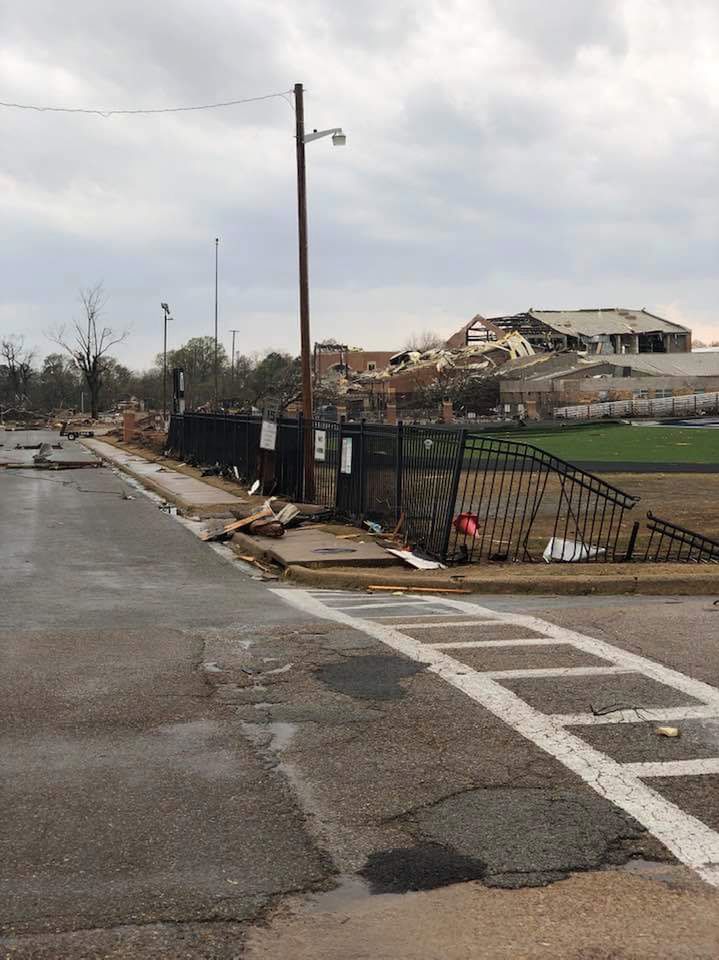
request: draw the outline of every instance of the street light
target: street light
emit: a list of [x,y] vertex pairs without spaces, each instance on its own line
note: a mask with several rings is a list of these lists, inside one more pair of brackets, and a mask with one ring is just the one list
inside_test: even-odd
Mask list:
[[173,319],[170,315],[170,310],[169,306],[165,301],[160,304],[164,314],[164,330],[163,353],[163,425],[167,419],[167,322]]
[[303,415],[306,424],[304,453],[305,471],[305,496],[308,500],[312,496],[314,488],[314,473],[312,461],[312,436],[310,427],[313,416],[313,405],[311,372],[308,259],[308,242],[306,188],[305,144],[331,135],[334,146],[342,146],[346,144],[346,136],[340,127],[304,134],[304,115],[303,84],[297,83],[294,87],[296,122],[297,189],[298,201],[299,275],[301,354]]

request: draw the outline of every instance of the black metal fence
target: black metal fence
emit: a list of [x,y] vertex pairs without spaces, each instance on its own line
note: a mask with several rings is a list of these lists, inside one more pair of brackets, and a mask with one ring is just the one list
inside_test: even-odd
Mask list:
[[643,558],[646,561],[661,562],[706,563],[719,563],[719,542],[675,524],[658,518],[649,512],[647,516],[650,535]]
[[[626,515],[638,501],[605,481],[528,444],[443,427],[388,425],[283,418],[278,421],[275,451],[260,452],[261,421],[259,417],[186,413],[171,419],[168,447],[181,458],[201,464],[220,464],[248,482],[261,478],[265,494],[276,493],[300,502],[309,500],[332,508],[338,516],[358,522],[374,519],[386,529],[399,524],[408,541],[429,555],[449,562],[525,561],[542,559],[605,562],[625,559],[631,533],[626,527]],[[312,469],[306,490],[305,456],[312,457]]]

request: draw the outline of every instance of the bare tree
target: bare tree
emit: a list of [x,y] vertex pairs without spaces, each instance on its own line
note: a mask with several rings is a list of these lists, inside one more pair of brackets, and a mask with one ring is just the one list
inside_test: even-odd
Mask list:
[[425,352],[432,349],[438,348],[444,345],[445,341],[436,331],[425,330],[420,333],[413,332],[408,339],[405,345],[405,350],[415,350],[421,352]]
[[48,335],[50,339],[64,349],[78,367],[87,385],[90,396],[91,417],[96,418],[98,414],[99,398],[107,365],[107,353],[115,345],[125,340],[129,331],[118,332],[109,327],[101,325],[100,318],[108,301],[101,282],[93,287],[79,291],[84,316],[73,324],[73,331],[67,332],[63,326]]
[[17,403],[23,404],[27,399],[29,384],[34,372],[32,365],[34,357],[33,351],[25,348],[23,336],[11,335],[0,340],[0,366],[4,368],[11,398]]

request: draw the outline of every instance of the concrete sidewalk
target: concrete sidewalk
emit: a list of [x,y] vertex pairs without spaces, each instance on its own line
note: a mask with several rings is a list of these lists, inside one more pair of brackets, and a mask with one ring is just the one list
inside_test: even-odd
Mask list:
[[93,439],[86,439],[81,442],[100,458],[133,477],[150,489],[184,511],[205,513],[222,513],[241,506],[253,505],[253,498],[243,498],[228,493],[212,485],[164,466],[160,463],[141,457],[134,453],[125,451],[109,443]]

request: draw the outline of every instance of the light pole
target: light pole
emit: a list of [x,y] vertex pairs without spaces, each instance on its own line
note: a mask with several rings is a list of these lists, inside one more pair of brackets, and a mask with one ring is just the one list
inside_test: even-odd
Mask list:
[[219,397],[218,396],[218,256],[219,238],[215,237],[215,291],[214,314],[214,394],[215,408],[217,410]]
[[170,313],[170,308],[166,302],[162,302],[161,306],[164,316],[163,360],[163,425],[167,419],[167,326],[168,320],[172,320]]
[[294,88],[296,123],[297,191],[298,207],[299,275],[301,359],[303,415],[306,424],[304,452],[305,472],[305,495],[308,499],[312,495],[314,486],[314,473],[312,461],[312,438],[310,426],[313,416],[312,382],[311,377],[308,248],[305,148],[305,144],[330,135],[335,146],[345,145],[346,137],[341,128],[334,128],[305,134],[304,125],[304,92],[302,83],[295,83]]
[[235,379],[235,335],[241,331],[233,328],[230,332],[232,333],[232,339],[231,362],[231,376],[233,387],[234,389]]

